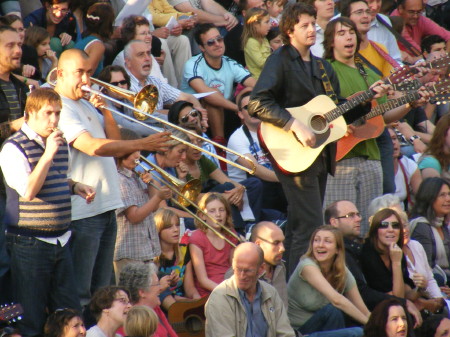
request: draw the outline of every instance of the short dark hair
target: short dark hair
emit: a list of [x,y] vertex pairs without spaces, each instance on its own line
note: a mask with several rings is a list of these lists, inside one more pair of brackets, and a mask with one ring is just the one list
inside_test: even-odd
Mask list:
[[143,16],[134,15],[130,15],[123,20],[121,28],[121,35],[124,42],[126,44],[132,40],[133,40],[136,34],[136,28],[143,25],[147,26],[151,26],[148,20]]
[[102,69],[98,76],[98,79],[105,82],[110,83],[112,77],[111,73],[114,72],[121,72],[127,82],[128,86],[129,89],[130,85],[130,77],[126,71],[122,66],[116,65],[109,65]]
[[41,0],[42,6],[43,4],[44,8],[46,3],[50,5],[58,4],[67,2],[70,8],[71,2],[71,0]]
[[[339,17],[335,19],[330,21],[329,21],[325,28],[323,45],[324,47],[324,53],[323,58],[326,59],[334,60],[334,40],[336,33],[336,27],[338,23],[353,30],[356,35],[356,46],[355,55],[359,50],[361,41],[361,37],[358,31],[355,23],[347,17]],[[323,55],[318,55],[321,57]]]
[[203,46],[203,43],[200,36],[206,33],[210,30],[213,29],[217,29],[217,28],[214,24],[208,23],[203,23],[205,24],[200,24],[195,27],[194,30],[194,38],[198,45]]
[[239,96],[237,103],[238,108],[240,111],[243,107],[241,106],[242,102],[245,97],[249,97],[251,95],[252,91],[250,90],[243,93],[243,94]]
[[[412,336],[413,330],[413,325],[410,319],[406,309],[404,305],[398,299],[394,298],[390,298],[379,303],[372,312],[370,317],[367,323],[364,328],[364,337],[387,337],[386,332],[386,324],[388,320],[389,315],[389,311],[391,307],[399,306],[403,308],[407,319],[407,336]],[[423,335],[426,336],[431,336],[429,335]]]
[[324,223],[328,225],[330,224],[330,219],[333,218],[335,218],[340,215],[338,215],[338,207],[337,207],[340,200],[332,203],[327,206],[324,212]]
[[359,2],[363,2],[367,4],[367,1],[365,0],[341,0],[340,8],[341,12],[341,16],[346,17],[350,17],[351,13],[351,4]]
[[292,32],[296,24],[299,23],[299,19],[302,14],[310,15],[311,16],[316,17],[317,12],[313,6],[300,2],[290,5],[284,9],[281,20],[279,25],[281,34],[284,44],[290,44],[290,38],[288,34]]
[[96,320],[98,322],[104,309],[108,309],[112,307],[113,303],[116,298],[116,294],[120,291],[124,291],[130,297],[128,290],[126,288],[118,286],[107,286],[99,289],[93,294],[90,304],[90,309],[92,314]]
[[426,52],[429,53],[431,52],[431,48],[434,44],[443,43],[445,44],[446,42],[441,36],[437,35],[430,35],[425,37],[424,37],[421,42],[421,49],[422,53]]
[[7,26],[11,26],[14,22],[19,21],[23,23],[23,20],[18,16],[14,14],[9,14],[0,17],[0,25]]
[[435,336],[437,329],[441,323],[442,319],[443,320],[448,318],[444,315],[438,315],[434,314],[426,319],[423,323],[423,324],[420,330],[421,334],[421,336]]
[[44,337],[63,337],[65,328],[68,324],[73,318],[78,317],[82,320],[81,314],[77,311],[73,309],[66,308],[64,309],[58,309],[48,317],[44,327]]

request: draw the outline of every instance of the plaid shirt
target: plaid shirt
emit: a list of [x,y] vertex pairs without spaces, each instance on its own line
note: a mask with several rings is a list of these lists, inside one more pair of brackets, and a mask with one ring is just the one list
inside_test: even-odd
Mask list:
[[142,222],[132,225],[125,215],[125,210],[132,206],[142,207],[149,199],[148,190],[147,185],[143,183],[137,175],[128,169],[122,168],[118,168],[119,173],[121,196],[124,206],[116,210],[118,229],[114,256],[114,260],[117,261],[124,258],[143,261],[151,260],[160,255],[161,251],[158,234],[153,219],[153,214],[148,215]]

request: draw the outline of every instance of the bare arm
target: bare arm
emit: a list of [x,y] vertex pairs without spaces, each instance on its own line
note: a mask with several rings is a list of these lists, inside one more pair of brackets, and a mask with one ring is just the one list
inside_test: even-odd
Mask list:
[[[262,165],[258,164],[258,163],[253,155],[249,154],[245,154],[244,156],[245,156],[252,160],[256,167],[255,176],[265,181],[274,182],[278,182],[278,179],[274,171],[271,170]],[[236,162],[241,165],[250,169],[252,169],[253,168],[250,163],[246,160],[242,158],[238,158]]]
[[89,56],[89,60],[91,65],[91,69],[97,69],[98,66],[104,55],[105,51],[105,45],[99,40],[97,40],[93,42],[85,49],[85,51]]
[[433,168],[426,168],[422,170],[421,171],[422,179],[424,180],[428,178],[435,177],[440,177],[440,173],[436,170]]
[[212,291],[218,284],[209,279],[206,271],[203,254],[202,250],[198,246],[194,244],[189,244],[191,255],[193,267],[196,276],[202,288]]
[[138,224],[142,222],[145,218],[158,209],[160,202],[168,197],[170,197],[171,193],[170,189],[167,187],[161,187],[160,192],[153,188],[149,187],[149,194],[151,190],[155,191],[153,195],[146,203],[139,207],[135,205],[131,206],[126,209],[124,213],[128,220],[133,224]]
[[412,187],[413,194],[416,194],[422,182],[422,176],[419,169],[416,169],[416,170],[412,175],[410,179],[411,189]]
[[185,274],[184,278],[183,283],[184,290],[187,297],[193,299],[198,299],[201,297],[198,292],[194,285],[194,276],[192,262],[190,260],[186,266]]
[[227,23],[224,17],[220,15],[217,15],[209,13],[203,10],[197,9],[191,6],[191,4],[187,1],[175,6],[176,10],[186,13],[191,12],[197,15],[198,21],[198,23],[211,23],[218,27],[223,26],[225,26]]
[[[208,96],[203,99],[209,104],[220,107],[237,112],[237,105],[230,101],[225,98],[222,93],[218,92]],[[196,92],[201,93],[209,92],[218,90],[211,88],[206,85],[202,78],[195,78],[188,83]]]

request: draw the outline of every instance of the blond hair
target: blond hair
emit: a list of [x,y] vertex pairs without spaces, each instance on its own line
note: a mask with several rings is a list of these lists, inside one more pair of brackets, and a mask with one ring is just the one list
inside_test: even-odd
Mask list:
[[244,26],[242,35],[241,40],[242,38],[242,49],[244,49],[250,37],[254,38],[260,43],[262,43],[265,37],[258,34],[256,25],[261,23],[264,18],[270,17],[268,11],[264,9],[258,8],[252,8],[248,10],[244,20]]
[[[168,208],[160,208],[155,212],[154,217],[154,221],[159,235],[161,234],[162,230],[172,227],[172,218],[176,218],[179,224],[179,216],[172,210]],[[176,257],[176,263],[178,262],[181,254],[179,244],[177,243],[173,245],[173,249]],[[165,258],[162,252],[161,255],[155,258],[154,262],[159,265],[161,258]],[[160,241],[161,241],[161,237],[159,236]]]
[[[199,200],[198,205],[201,210],[206,213],[207,211],[206,209],[208,204],[216,200],[217,200],[223,204],[225,208],[227,214],[225,224],[229,229],[233,229],[234,226],[232,220],[232,216],[230,204],[222,194],[215,192],[210,192],[203,195],[201,199]],[[195,218],[195,224],[197,228],[205,232],[209,228]],[[201,217],[202,213],[198,210],[197,216]],[[222,232],[224,229],[219,230]]]
[[149,337],[153,336],[157,328],[159,320],[157,315],[152,309],[147,306],[134,306],[128,311],[126,319],[124,323],[124,328],[127,336]]

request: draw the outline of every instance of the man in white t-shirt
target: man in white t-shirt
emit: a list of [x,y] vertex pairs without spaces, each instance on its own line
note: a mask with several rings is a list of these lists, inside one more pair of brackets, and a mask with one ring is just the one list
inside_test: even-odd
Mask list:
[[[262,180],[263,184],[263,208],[267,208],[276,209],[286,213],[287,202],[277,177],[268,158],[267,153],[261,147],[257,135],[257,130],[262,120],[249,116],[247,109],[247,105],[250,99],[251,89],[249,88],[243,90],[238,96],[237,102],[238,110],[238,115],[243,125],[234,132],[230,137],[227,147],[234,151],[250,158],[256,166],[255,176]],[[247,179],[246,172],[233,165],[227,164],[228,176],[232,179],[239,182]],[[250,162],[227,151],[227,159],[249,168],[253,168]]]
[[[126,141],[120,140],[120,131],[110,111],[101,107],[105,104],[101,98],[95,95],[91,96],[91,103],[83,99],[85,94],[81,87],[90,85],[90,76],[92,72],[88,56],[83,50],[71,49],[62,53],[58,65],[56,91],[60,94],[63,104],[59,126],[70,146],[70,178],[96,188],[97,193],[95,201],[87,205],[76,198],[72,197],[72,235],[71,247],[78,294],[82,305],[86,305],[90,301],[91,292],[100,287],[110,284],[112,269],[112,264],[117,228],[115,214],[115,209],[122,206],[120,194],[119,181],[113,156],[118,157],[138,150],[159,151],[166,151],[170,133],[166,132],[152,135],[138,140]],[[95,109],[94,105],[100,110],[101,114]]]

